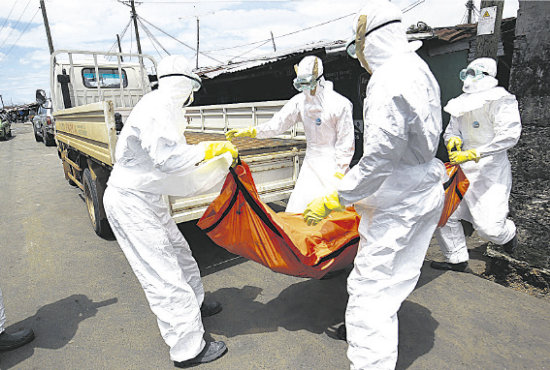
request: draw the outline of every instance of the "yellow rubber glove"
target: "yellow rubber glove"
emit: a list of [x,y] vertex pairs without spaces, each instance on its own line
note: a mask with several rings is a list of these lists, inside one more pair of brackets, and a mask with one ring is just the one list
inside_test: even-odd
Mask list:
[[450,138],[447,144],[447,149],[449,153],[450,153],[455,147],[457,151],[461,151],[461,148],[462,142],[461,138],[455,136]]
[[329,215],[331,211],[337,211],[345,209],[340,203],[337,191],[334,192],[322,197],[317,198],[310,202],[307,206],[303,214],[305,222],[309,225],[315,225]]
[[342,179],[344,176],[345,175],[339,172],[335,172],[334,174],[334,178],[335,177],[339,179]]
[[205,160],[209,160],[216,156],[220,155],[226,152],[230,152],[233,158],[236,159],[238,156],[238,151],[236,147],[232,143],[228,141],[206,141],[201,143],[205,150]]
[[469,161],[473,160],[477,163],[480,158],[480,156],[478,153],[475,149],[470,149],[472,150],[460,151],[456,151],[450,152],[449,157],[451,165],[452,164],[460,164]]
[[250,127],[243,129],[233,129],[225,133],[226,139],[230,141],[235,137],[248,137],[255,138],[257,134],[257,131],[255,127],[251,126]]

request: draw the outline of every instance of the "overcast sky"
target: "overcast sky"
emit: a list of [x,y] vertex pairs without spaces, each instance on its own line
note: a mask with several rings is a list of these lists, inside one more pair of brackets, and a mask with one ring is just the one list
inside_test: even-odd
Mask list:
[[[200,55],[199,66],[210,66],[233,60],[268,54],[274,50],[271,41],[262,44],[256,42],[269,39],[272,31],[278,51],[317,41],[347,39],[351,36],[352,13],[360,9],[365,0],[255,0],[230,1],[226,0],[181,1],[175,0],[136,0],[136,9],[149,31],[170,54],[182,54],[194,60],[195,52],[163,33],[159,29],[186,44],[194,47],[196,43],[196,16],[200,21],[200,49],[215,59]],[[49,92],[49,53],[39,0],[0,0],[0,92],[6,105],[34,102],[35,89],[42,88]],[[130,19],[130,8],[116,0],[45,0],[55,49],[97,50],[105,51],[114,50],[116,34],[122,34]],[[450,26],[463,23],[466,10],[465,6],[466,0],[425,0],[404,14],[404,24],[408,26],[422,20],[431,26]],[[143,52],[159,59],[167,54],[156,44],[156,50],[146,30],[138,24]],[[137,52],[133,29],[128,28],[122,40],[123,52]],[[518,0],[505,0],[504,17],[516,17],[518,8]],[[402,10],[417,2],[416,0],[393,0]],[[480,0],[474,0],[475,5],[479,8]],[[310,27],[309,30],[292,33]],[[245,44],[249,45],[233,48]]]

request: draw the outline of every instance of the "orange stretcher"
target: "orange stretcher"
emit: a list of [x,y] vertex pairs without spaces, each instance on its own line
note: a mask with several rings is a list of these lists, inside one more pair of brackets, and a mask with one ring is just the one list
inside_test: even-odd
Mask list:
[[[303,215],[283,212],[277,213],[260,200],[248,164],[241,162],[235,168],[231,168],[222,188],[220,195],[212,202],[198,222],[198,226],[218,245],[231,252],[264,265],[274,271],[288,275],[321,279],[328,272],[342,269],[353,262],[357,251],[359,239],[358,228],[360,218],[352,207],[342,212],[334,212],[315,226],[308,226],[303,219]],[[449,217],[456,209],[469,185],[468,180],[458,165],[445,163],[450,179],[444,184],[445,192],[445,204],[438,226],[443,226]]]
[[445,225],[448,219],[457,208],[469,186],[469,181],[462,170],[459,165],[453,165],[449,163],[445,163],[446,168],[449,179],[445,184],[444,182],[445,196],[444,207],[440,219],[438,223],[438,227],[441,227]]
[[333,212],[324,220],[314,226],[308,226],[303,219],[303,215],[283,212],[277,213],[260,200],[248,165],[243,162],[231,169],[219,195],[211,204],[198,222],[198,226],[218,245],[233,253],[262,264],[276,272],[296,276],[320,279],[328,272],[342,269],[352,263],[357,252],[359,239],[358,228],[360,218],[352,208],[342,212]]

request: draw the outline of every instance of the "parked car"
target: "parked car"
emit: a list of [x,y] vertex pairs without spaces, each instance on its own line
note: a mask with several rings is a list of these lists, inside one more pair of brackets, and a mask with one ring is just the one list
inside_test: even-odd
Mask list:
[[39,107],[37,114],[32,118],[35,141],[43,141],[46,146],[55,145],[55,120],[52,113],[52,107],[51,100],[47,100],[46,102]]
[[8,140],[6,139],[12,136],[11,131],[11,123],[8,119],[7,115],[5,111],[1,111],[0,114],[0,139],[3,140]]

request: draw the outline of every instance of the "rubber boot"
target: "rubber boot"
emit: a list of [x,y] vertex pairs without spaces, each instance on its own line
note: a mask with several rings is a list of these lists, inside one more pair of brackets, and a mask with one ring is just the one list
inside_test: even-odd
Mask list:
[[337,338],[344,341],[347,341],[347,332],[345,324],[342,324],[337,328],[336,333]]
[[175,367],[181,368],[185,368],[205,363],[211,362],[223,356],[227,351],[227,347],[223,341],[214,341],[210,342],[207,342],[205,346],[201,352],[194,358],[184,361],[179,362],[174,360]]
[[208,302],[204,301],[200,309],[201,313],[201,317],[207,317],[212,316],[222,311],[222,306],[220,302],[216,301],[210,301]]
[[465,271],[468,266],[468,261],[454,264],[456,263],[442,262],[433,261],[430,263],[430,267],[434,269],[443,270],[450,270],[460,272],[465,272]]
[[23,329],[19,331],[12,334],[10,334],[4,331],[0,335],[0,351],[9,351],[15,349],[24,345],[32,341],[35,337],[34,333],[32,329]]
[[506,243],[502,245],[503,249],[509,254],[513,254],[515,251],[518,245],[518,241],[517,234],[515,234],[513,238],[509,241]]

